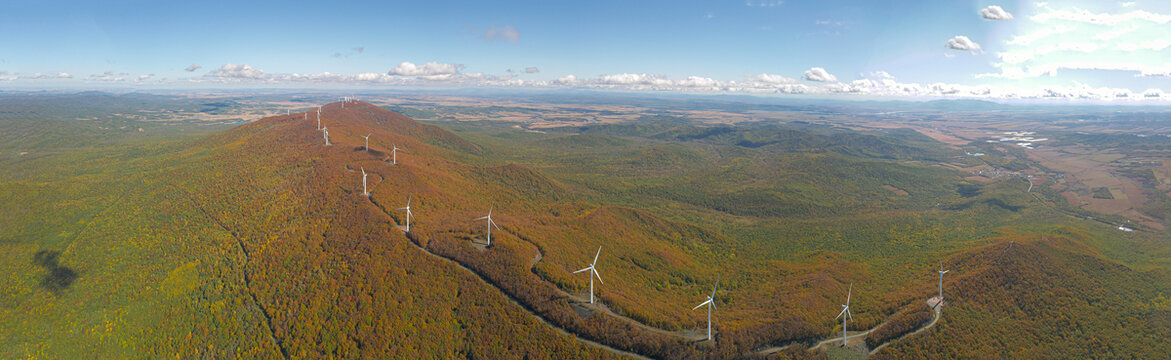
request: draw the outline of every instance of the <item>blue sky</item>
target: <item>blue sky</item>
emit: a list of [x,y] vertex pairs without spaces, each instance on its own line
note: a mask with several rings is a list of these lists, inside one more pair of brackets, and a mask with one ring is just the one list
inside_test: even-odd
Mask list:
[[1150,1],[940,1],[751,0],[745,1],[534,1],[288,2],[200,3],[27,1],[0,5],[5,20],[0,25],[0,87],[132,87],[155,88],[212,87],[341,87],[374,88],[405,86],[494,87],[582,87],[656,91],[730,92],[917,97],[1069,98],[1102,100],[1169,99],[1162,91],[1171,79],[1171,3]]

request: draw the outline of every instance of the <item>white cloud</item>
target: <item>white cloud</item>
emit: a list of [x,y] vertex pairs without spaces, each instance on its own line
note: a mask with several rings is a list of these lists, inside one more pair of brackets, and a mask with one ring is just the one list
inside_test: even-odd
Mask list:
[[1160,14],[1148,12],[1144,10],[1137,10],[1119,14],[1103,13],[1095,13],[1087,10],[1076,8],[1069,10],[1057,10],[1046,7],[1048,11],[1032,16],[1031,20],[1041,23],[1045,23],[1051,21],[1060,20],[1090,24],[1105,25],[1115,25],[1119,23],[1133,21],[1141,21],[1150,22],[1158,24],[1164,24],[1171,21],[1171,15]]
[[1012,45],[1028,45],[1036,41],[1047,38],[1054,35],[1067,33],[1078,29],[1077,27],[1063,24],[1061,24],[1054,27],[1043,27],[1033,32],[1027,34],[1014,36],[1007,44]]
[[755,2],[750,0],[746,2],[746,6],[751,7],[774,7],[782,5],[784,2],[781,0],[759,0]]
[[223,79],[261,80],[268,78],[268,77],[262,70],[254,68],[248,64],[244,64],[226,63],[216,70],[204,76]]
[[61,72],[57,74],[57,78],[72,78],[73,76],[71,74],[63,72]]
[[1120,5],[1123,7],[1130,7],[1136,4],[1134,3],[1136,2],[1124,2]]
[[877,71],[871,72],[867,74],[859,74],[860,78],[861,77],[880,79],[894,79],[894,77],[885,71]]
[[751,76],[746,79],[746,82],[750,84],[758,84],[763,86],[787,84],[795,84],[799,83],[799,79],[790,78],[780,75],[763,73],[757,75]]
[[1111,40],[1133,32],[1139,29],[1138,25],[1133,24],[1130,26],[1124,26],[1102,32],[1094,36],[1094,40]]
[[574,75],[570,74],[565,76],[561,77],[554,81],[555,84],[566,85],[574,85],[578,83],[578,78]]
[[1013,15],[1005,10],[999,6],[995,5],[992,5],[980,10],[979,14],[985,19],[992,20],[1009,20],[1013,19]]
[[184,70],[188,72],[193,72],[201,68],[201,65],[197,64],[193,64],[184,69]]
[[130,75],[127,73],[115,73],[112,71],[106,71],[101,74],[93,74],[89,75],[86,79],[88,81],[113,82],[120,82],[125,80],[124,76]]
[[536,67],[526,67],[525,69],[525,73],[529,73],[530,74],[539,72],[539,69]]
[[667,80],[656,75],[642,74],[623,73],[621,74],[601,75],[597,80],[597,84],[610,85],[670,85],[671,83]]
[[1142,50],[1159,51],[1163,50],[1171,46],[1171,40],[1167,39],[1154,39],[1135,43],[1121,43],[1116,46],[1116,50],[1129,51],[1138,51]]
[[426,77],[447,76],[458,74],[464,67],[462,64],[445,64],[434,62],[428,62],[421,66],[416,65],[410,62],[403,62],[388,72],[389,75]]
[[1037,13],[1020,25],[1021,33],[1005,43],[1004,51],[997,53],[1000,62],[993,65],[1000,69],[999,73],[980,74],[975,76],[1014,79],[1022,79],[1043,76],[1056,76],[1059,70],[1123,71],[1134,72],[1136,76],[1155,77],[1171,73],[1171,65],[1165,60],[1171,57],[1171,28],[1165,24],[1171,20],[1171,15],[1160,14],[1138,9],[1120,13],[1099,13],[1073,7],[1058,9],[1045,4],[1038,7]]
[[956,36],[947,41],[947,48],[955,50],[966,51],[978,51],[981,49],[980,45],[965,36]]
[[691,88],[708,88],[717,89],[721,87],[721,83],[718,81],[710,78],[695,76],[688,76],[686,79],[674,82],[676,86]]
[[825,69],[818,67],[814,67],[805,71],[803,74],[805,80],[820,82],[836,82],[837,80],[836,76],[828,73]]
[[489,41],[501,40],[515,43],[519,41],[520,33],[513,25],[509,24],[502,27],[498,27],[494,26],[486,30],[482,38]]

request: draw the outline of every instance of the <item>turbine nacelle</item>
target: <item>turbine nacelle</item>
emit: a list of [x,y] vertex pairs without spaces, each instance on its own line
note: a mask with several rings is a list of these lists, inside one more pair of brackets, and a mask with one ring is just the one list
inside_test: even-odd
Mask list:
[[410,222],[413,217],[413,213],[411,212],[410,205],[411,200],[414,195],[409,195],[407,204],[403,207],[397,208],[396,210],[406,210],[406,232],[410,232]]
[[600,246],[592,263],[587,267],[577,271],[573,272],[574,274],[589,271],[590,277],[590,304],[594,303],[593,286],[593,280],[595,276],[600,283],[604,284],[604,282],[596,270],[596,263],[600,254],[601,247]]

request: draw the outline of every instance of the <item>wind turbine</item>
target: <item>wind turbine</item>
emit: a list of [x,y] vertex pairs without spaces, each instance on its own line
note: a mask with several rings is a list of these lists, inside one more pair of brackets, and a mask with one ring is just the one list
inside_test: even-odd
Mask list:
[[490,208],[490,210],[487,216],[474,219],[474,221],[487,220],[488,225],[487,240],[487,245],[490,245],[491,241],[491,229],[494,225],[499,230],[503,230],[491,219],[491,215],[494,208]]
[[410,221],[412,217],[413,219],[413,215],[410,209],[410,205],[411,199],[413,195],[408,196],[408,201],[405,207],[402,207],[395,210],[406,210],[406,232],[410,232]]
[[842,305],[842,311],[839,313],[838,318],[842,318],[843,325],[843,340],[842,347],[846,346],[847,336],[846,330],[847,328],[847,318],[852,321],[852,313],[849,308],[850,298],[852,294],[852,283],[849,289],[846,304]]
[[708,305],[708,321],[707,336],[707,340],[712,341],[712,336],[711,332],[712,326],[711,318],[712,310],[716,308],[714,301],[715,294],[719,283],[719,279],[717,277],[717,281],[713,288],[712,294],[709,296],[707,296],[707,300],[693,308],[693,311],[705,305]]
[[320,106],[317,110],[317,129],[320,130],[321,128],[321,120],[320,116],[321,112],[321,108]]
[[951,270],[943,270],[942,264],[942,260],[940,263],[940,270],[936,271],[938,272],[940,276],[939,285],[939,303],[941,306],[943,299],[942,285],[943,275],[946,273],[950,271]]
[[600,254],[601,247],[600,246],[597,252],[593,261],[589,267],[574,272],[574,274],[589,271],[590,277],[590,304],[594,303],[593,286],[593,280],[595,276],[600,283],[604,284],[600,276],[597,272],[595,267],[597,259]]
[[365,196],[369,196],[369,192],[367,190],[367,174],[364,170],[364,167],[362,167],[362,171],[363,179],[362,178],[363,186],[363,195]]
[[404,149],[397,148],[397,145],[393,145],[392,152],[392,165],[396,165],[397,163],[397,151],[400,150],[406,150]]
[[331,145],[329,141],[328,131],[327,127],[324,127],[322,128],[325,141],[325,145],[327,146]]
[[368,145],[369,137],[373,134],[371,133],[361,137],[363,137],[365,138],[365,151],[367,151],[368,153],[369,149]]

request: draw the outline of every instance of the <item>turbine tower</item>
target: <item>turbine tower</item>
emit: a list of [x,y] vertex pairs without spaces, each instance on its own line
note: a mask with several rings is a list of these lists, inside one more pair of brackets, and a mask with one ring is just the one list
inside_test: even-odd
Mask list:
[[944,274],[950,271],[951,270],[943,270],[942,264],[942,260],[940,263],[940,270],[936,271],[938,272],[940,276],[939,285],[939,302],[937,306],[941,305],[943,301],[942,282]]
[[327,127],[324,127],[322,128],[325,141],[325,145],[327,146],[331,145],[329,141],[328,131]]
[[487,220],[488,229],[487,236],[487,245],[490,246],[491,240],[491,229],[494,225],[499,230],[501,230],[497,224],[492,220],[491,215],[494,208],[490,208],[490,210],[487,216],[474,219],[474,221]]
[[317,110],[317,128],[319,131],[322,127],[321,126],[321,120],[320,116],[321,112],[321,110],[320,106]]
[[363,177],[362,179],[363,187],[363,195],[365,196],[369,196],[369,192],[367,190],[367,173],[365,172],[364,167],[361,168]]
[[369,145],[368,147],[369,137],[373,134],[371,133],[366,134],[368,135],[363,136],[365,139],[365,151],[369,152]]
[[852,294],[852,283],[849,289],[846,304],[842,305],[842,311],[839,313],[838,318],[841,318],[843,323],[843,338],[842,347],[846,346],[847,338],[847,318],[852,321],[852,313],[849,308],[850,298]]
[[574,272],[574,274],[589,271],[590,277],[590,303],[593,304],[594,303],[593,280],[595,276],[600,283],[604,284],[600,276],[597,272],[595,267],[597,259],[600,254],[601,247],[599,247],[594,259],[589,267]]
[[397,148],[397,145],[393,145],[392,152],[392,165],[397,165],[397,151],[400,150],[406,150],[404,149]]
[[712,295],[707,296],[707,300],[693,308],[693,311],[705,305],[709,306],[708,307],[708,319],[707,336],[707,340],[712,341],[712,322],[711,320],[712,310],[716,308],[714,301],[715,296],[719,281],[718,277],[716,283],[713,287]]
[[413,195],[408,196],[408,201],[405,207],[399,208],[395,210],[406,210],[406,232],[410,232],[410,222],[413,217],[413,215],[410,209],[410,205],[411,199]]

